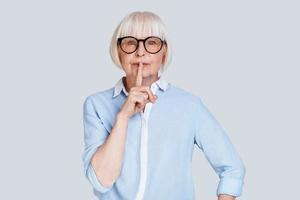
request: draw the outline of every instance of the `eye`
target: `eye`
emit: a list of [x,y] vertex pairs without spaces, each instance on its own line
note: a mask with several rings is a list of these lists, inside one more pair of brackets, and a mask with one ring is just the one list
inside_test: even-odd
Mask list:
[[153,45],[158,44],[154,41],[149,41],[148,44]]
[[133,40],[129,40],[128,42],[127,40],[127,45],[135,45],[137,43]]
[[148,44],[146,45],[151,45],[152,46],[156,45],[160,45],[161,41],[157,38],[149,38],[146,43]]

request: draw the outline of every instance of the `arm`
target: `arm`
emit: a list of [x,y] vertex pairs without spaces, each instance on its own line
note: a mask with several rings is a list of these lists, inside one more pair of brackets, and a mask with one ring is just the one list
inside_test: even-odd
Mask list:
[[205,156],[209,163],[217,174],[219,178],[219,183],[216,191],[216,195],[218,196],[219,200],[230,200],[241,195],[244,182],[244,178],[246,171],[245,167],[242,161],[230,140],[226,133],[220,124],[210,112],[207,108],[199,98],[196,109],[197,111],[197,129],[195,135],[195,142],[197,145],[203,152]]
[[124,118],[118,114],[113,128],[107,139],[99,149],[97,150],[92,158],[91,163],[94,170],[98,179],[104,187],[110,187],[120,175],[122,165],[123,161],[126,137],[127,134],[128,118]]
[[128,123],[128,119],[118,114],[116,117],[115,123],[110,133],[110,135],[99,116],[99,113],[96,112],[93,101],[91,97],[88,97],[84,103],[84,134],[85,148],[83,156],[84,165],[84,169],[86,176],[95,189],[100,192],[104,193],[110,190],[113,184],[120,174],[121,169],[123,160],[124,152],[127,130]]
[[148,86],[141,86],[142,76],[142,69],[140,66],[135,86],[131,88],[127,98],[117,115],[114,124],[110,134],[105,127],[99,112],[96,111],[92,97],[87,98],[84,103],[84,115],[85,149],[83,157],[85,174],[91,183],[99,192],[104,193],[111,189],[114,183],[120,174],[123,162],[128,124],[129,120],[133,114],[142,111],[147,103],[150,102],[154,103],[157,97],[152,92]]

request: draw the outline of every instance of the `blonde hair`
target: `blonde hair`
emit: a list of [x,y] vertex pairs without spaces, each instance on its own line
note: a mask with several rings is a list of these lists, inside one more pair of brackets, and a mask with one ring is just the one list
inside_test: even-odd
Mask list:
[[122,69],[118,51],[117,40],[119,37],[128,36],[128,35],[136,37],[142,33],[146,31],[153,36],[157,36],[166,41],[167,45],[166,53],[160,70],[161,72],[165,71],[166,67],[170,64],[172,56],[172,49],[170,39],[166,30],[165,24],[162,21],[160,17],[155,14],[151,12],[147,11],[141,12],[137,11],[131,13],[124,17],[115,30],[111,40],[110,47],[110,55],[114,64],[118,67]]

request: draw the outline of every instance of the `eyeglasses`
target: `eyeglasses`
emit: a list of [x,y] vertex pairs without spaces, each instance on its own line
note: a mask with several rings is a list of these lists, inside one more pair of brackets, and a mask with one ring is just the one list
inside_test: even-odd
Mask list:
[[138,49],[139,45],[139,42],[142,41],[145,49],[148,52],[152,54],[156,54],[157,53],[161,50],[164,43],[166,44],[166,42],[160,38],[155,36],[150,36],[144,39],[138,39],[132,36],[124,36],[126,37],[122,37],[118,38],[117,43],[125,53],[130,54],[134,52]]

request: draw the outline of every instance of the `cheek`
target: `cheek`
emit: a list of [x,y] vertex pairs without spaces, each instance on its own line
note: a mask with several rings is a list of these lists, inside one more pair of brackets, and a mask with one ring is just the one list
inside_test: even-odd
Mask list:
[[128,54],[121,53],[120,56],[120,60],[123,65],[128,65],[129,64],[131,59],[131,55],[126,55]]
[[153,65],[154,63],[157,67],[158,64],[158,66],[162,63],[163,59],[163,55],[158,55],[154,57],[153,56],[152,62],[153,60]]
[[122,65],[126,65],[130,60],[131,55],[129,54],[124,53],[122,50],[118,49],[119,58]]

